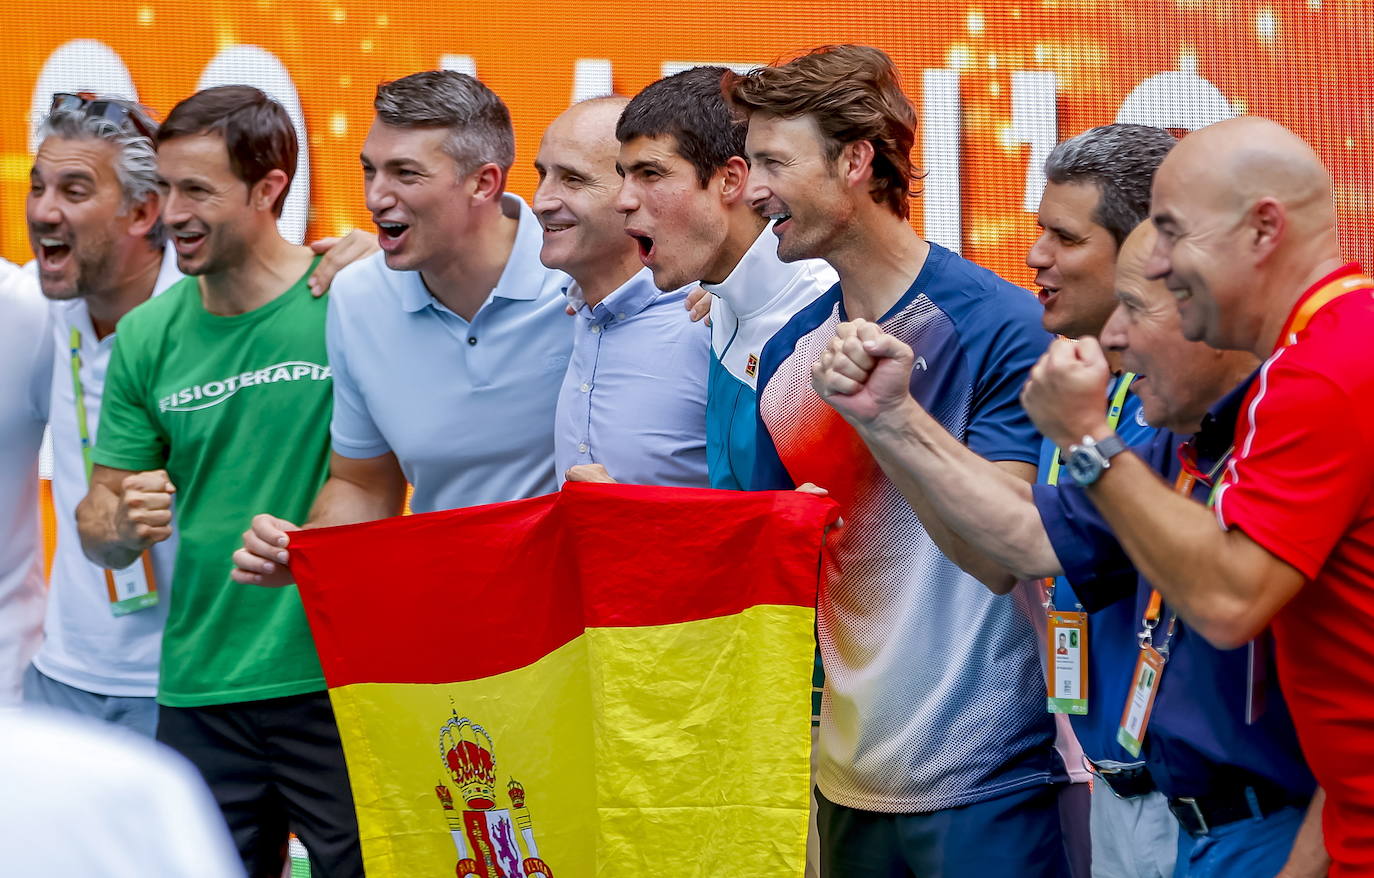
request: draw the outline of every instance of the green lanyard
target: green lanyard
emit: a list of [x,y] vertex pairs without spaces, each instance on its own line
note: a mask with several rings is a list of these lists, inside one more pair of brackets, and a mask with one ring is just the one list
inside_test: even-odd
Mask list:
[[89,484],[93,470],[92,446],[84,397],[83,385],[80,374],[81,364],[80,348],[81,344],[81,334],[78,328],[72,327],[70,335],[70,349],[73,387],[75,399],[75,411],[81,451],[86,478]]
[[[1126,372],[1121,375],[1116,389],[1111,398],[1107,418],[1110,428],[1115,430],[1120,420],[1125,400],[1136,377],[1135,373]],[[1053,454],[1047,478],[1048,485],[1057,485],[1061,464],[1061,450],[1056,447]]]

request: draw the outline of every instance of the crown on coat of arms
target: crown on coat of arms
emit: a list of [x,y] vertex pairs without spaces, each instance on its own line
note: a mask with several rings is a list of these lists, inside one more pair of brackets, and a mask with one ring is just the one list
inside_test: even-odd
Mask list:
[[508,793],[513,807],[518,810],[525,808],[525,789],[519,782],[512,778],[509,782],[508,787]]
[[441,756],[468,807],[475,810],[491,809],[496,803],[496,778],[492,739],[484,729],[465,717],[459,718],[455,715],[443,726],[440,733],[440,748]]

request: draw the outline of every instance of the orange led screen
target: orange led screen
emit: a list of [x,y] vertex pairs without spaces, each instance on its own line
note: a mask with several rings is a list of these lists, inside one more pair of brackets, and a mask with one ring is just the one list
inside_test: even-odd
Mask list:
[[840,4],[812,0],[631,2],[620,0],[430,0],[424,3],[132,0],[98,3],[30,0],[0,7],[5,59],[0,79],[0,254],[20,263],[31,258],[22,220],[33,124],[54,90],[87,90],[135,96],[159,114],[202,85],[248,81],[284,99],[307,138],[298,190],[284,220],[293,236],[321,237],[367,224],[357,160],[376,82],[441,65],[474,72],[508,101],[514,117],[519,149],[509,188],[528,199],[536,181],[531,165],[543,127],[576,96],[635,91],[668,71],[698,63],[759,64],[826,42],[866,42],[883,48],[896,59],[922,123],[917,159],[930,173],[912,219],[923,232],[1024,285],[1032,280],[1021,259],[1035,236],[1033,212],[1040,190],[1039,164],[1054,141],[1114,119],[1189,129],[1241,112],[1269,116],[1293,128],[1312,143],[1335,174],[1345,253],[1368,267],[1374,262],[1371,151],[1374,147],[1374,15],[1367,4],[1345,0],[1167,0],[1163,2],[886,0]]

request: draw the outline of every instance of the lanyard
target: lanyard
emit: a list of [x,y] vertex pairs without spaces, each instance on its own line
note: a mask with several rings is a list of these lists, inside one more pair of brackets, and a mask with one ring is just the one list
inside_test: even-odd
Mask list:
[[[1125,372],[1119,377],[1117,386],[1111,396],[1106,419],[1111,429],[1115,430],[1120,420],[1126,398],[1136,377],[1135,373]],[[1057,485],[1061,466],[1061,450],[1056,446],[1051,459],[1047,480],[1048,485]],[[1054,612],[1055,578],[1049,577],[1042,581],[1044,592],[1044,600],[1041,605],[1048,611]]]
[[[1139,643],[1142,649],[1151,648],[1153,644],[1153,632],[1159,623],[1163,608],[1162,597],[1158,589],[1152,589],[1147,606],[1142,618],[1142,626],[1138,636]],[[1206,503],[1208,509],[1213,505],[1219,485],[1218,475],[1231,455],[1233,448],[1228,448],[1226,452],[1216,461],[1212,469],[1203,476],[1211,487]],[[1185,465],[1180,471],[1174,485],[1175,492],[1185,498],[1190,497],[1198,479],[1198,474],[1192,466]],[[1164,641],[1157,651],[1163,659],[1168,660],[1169,646],[1176,629],[1177,614],[1171,609],[1165,632]]]
[[70,335],[70,346],[72,378],[75,401],[75,413],[85,474],[89,484],[93,468],[92,446],[84,397],[83,386],[80,373],[82,363],[80,354],[81,334],[78,328],[72,327]]
[[1374,279],[1361,274],[1356,274],[1334,279],[1325,284],[1305,299],[1290,318],[1279,338],[1279,347],[1285,347],[1296,342],[1297,335],[1305,329],[1313,316],[1326,305],[1343,295],[1362,289],[1374,290]]

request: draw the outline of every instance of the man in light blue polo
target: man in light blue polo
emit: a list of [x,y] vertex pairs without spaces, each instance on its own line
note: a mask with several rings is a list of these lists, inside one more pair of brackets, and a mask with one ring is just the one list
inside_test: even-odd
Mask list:
[[688,287],[664,292],[655,287],[651,270],[640,266],[634,240],[625,234],[622,219],[612,206],[621,184],[615,168],[619,145],[614,133],[616,122],[628,99],[612,96],[579,103],[567,110],[546,129],[535,164],[540,180],[532,205],[544,230],[541,258],[546,267],[567,271],[574,280],[566,293],[576,312],[572,357],[558,400],[554,450],[558,471],[573,480],[602,480],[668,486],[708,487],[706,458],[706,386],[710,338],[706,327],[692,323],[682,308]]
[[[503,191],[515,148],[509,113],[501,99],[473,77],[447,70],[414,74],[377,87],[376,116],[361,155],[368,207],[377,226],[382,253],[340,273],[333,285],[328,320],[328,352],[335,383],[330,476],[316,499],[306,526],[325,526],[379,519],[401,512],[407,482],[414,486],[411,509],[423,512],[529,497],[555,490],[553,431],[555,405],[571,346],[571,320],[564,312],[568,276],[540,264],[541,229],[525,202]],[[296,524],[258,514],[235,555],[235,581],[271,585],[288,583],[286,537]]]

